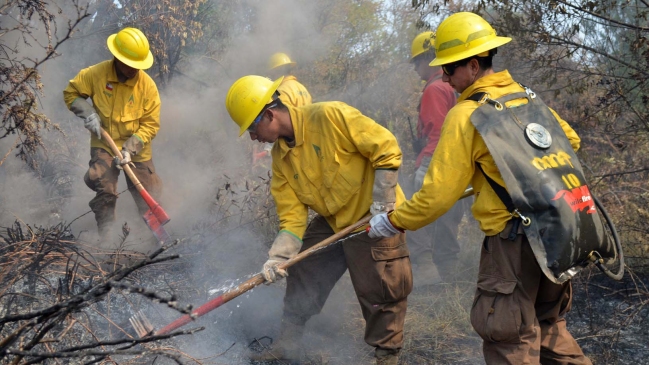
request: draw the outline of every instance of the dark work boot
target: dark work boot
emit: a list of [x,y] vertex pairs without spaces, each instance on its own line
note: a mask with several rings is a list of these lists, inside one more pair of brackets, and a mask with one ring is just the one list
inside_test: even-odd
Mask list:
[[248,357],[253,363],[257,362],[284,361],[290,364],[298,364],[303,357],[303,350],[301,342],[304,330],[304,325],[297,325],[287,321],[283,321],[281,327],[280,335],[277,341],[272,344],[269,348],[258,354],[254,354]]
[[397,365],[399,358],[399,351],[397,350],[377,348],[375,351],[376,365]]

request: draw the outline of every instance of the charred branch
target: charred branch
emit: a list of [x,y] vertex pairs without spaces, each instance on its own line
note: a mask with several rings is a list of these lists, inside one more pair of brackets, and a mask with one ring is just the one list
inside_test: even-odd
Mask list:
[[[107,272],[102,267],[102,262],[81,247],[66,225],[60,224],[52,228],[32,227],[17,222],[0,234],[0,288],[0,316],[0,358],[11,364],[29,364],[41,362],[47,359],[66,358],[85,359],[91,363],[101,361],[111,356],[163,356],[180,363],[181,356],[159,348],[133,348],[202,330],[197,328],[144,338],[130,335],[120,324],[125,322],[131,312],[122,313],[122,320],[113,313],[117,310],[105,311],[111,304],[111,298],[124,292],[165,304],[183,314],[189,313],[191,306],[179,306],[174,295],[169,297],[130,283],[135,280],[133,276],[146,274],[146,270],[157,264],[176,259],[179,255],[162,255],[179,242],[177,241],[162,247],[132,264]],[[121,338],[111,338],[111,328],[118,329],[117,333]]]

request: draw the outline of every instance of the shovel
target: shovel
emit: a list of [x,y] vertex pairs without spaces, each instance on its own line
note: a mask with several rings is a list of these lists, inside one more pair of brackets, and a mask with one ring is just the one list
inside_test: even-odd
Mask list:
[[[164,228],[163,225],[169,222],[170,218],[164,210],[145,189],[137,178],[129,165],[123,165],[123,169],[140,194],[143,199],[149,207],[149,209],[143,216],[144,221],[159,242],[163,243],[167,241],[171,238]],[[101,137],[110,147],[113,153],[117,156],[123,157],[119,149],[108,133],[101,127]]]
[[[191,315],[184,315],[163,328],[159,330],[155,331],[149,320],[144,315],[141,311],[132,316],[129,320],[139,337],[144,337],[148,335],[164,335],[215,309],[261,284],[265,281],[265,280],[260,272],[254,276],[245,282],[217,297],[209,301],[192,311]],[[316,252],[337,242],[355,230],[369,223],[371,216],[367,216],[308,249],[300,253],[294,257],[278,265],[278,268],[285,269],[291,266]]]

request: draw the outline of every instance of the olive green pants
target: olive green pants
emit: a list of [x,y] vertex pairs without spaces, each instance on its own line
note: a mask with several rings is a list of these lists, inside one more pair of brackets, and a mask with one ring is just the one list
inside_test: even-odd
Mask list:
[[520,225],[515,241],[507,239],[512,227],[511,220],[500,235],[485,237],[481,253],[477,289],[471,313],[471,323],[483,340],[483,353],[487,364],[524,364],[565,365],[569,364],[592,365],[591,361],[584,355],[580,347],[566,328],[566,322],[563,317],[570,309],[572,301],[572,290],[570,281],[560,285],[552,282],[544,275],[535,258],[530,245]]
[[[107,231],[115,220],[115,213],[116,203],[118,196],[117,187],[120,171],[114,164],[113,156],[103,149],[94,147],[91,150],[91,159],[89,163],[89,168],[84,177],[84,181],[88,187],[98,194],[89,202],[90,209],[94,212],[99,234],[103,236],[108,233]],[[135,168],[132,169],[138,180],[154,199],[159,200],[162,189],[162,183],[159,177],[156,173],[152,160],[141,162],[134,162]],[[127,185],[141,215],[143,215],[149,208],[128,176],[126,176]]]
[[[412,289],[412,274],[408,251],[403,233],[388,239],[370,239],[366,232],[333,245],[315,254],[288,268],[287,287],[284,302],[284,320],[299,325],[304,325],[311,316],[320,313],[332,289],[343,274],[349,269],[351,280],[366,323],[364,340],[370,345],[379,348],[398,352],[403,344],[403,333],[407,304],[407,297]],[[304,236],[302,252],[334,234],[331,228],[322,216],[316,216],[310,223]]]

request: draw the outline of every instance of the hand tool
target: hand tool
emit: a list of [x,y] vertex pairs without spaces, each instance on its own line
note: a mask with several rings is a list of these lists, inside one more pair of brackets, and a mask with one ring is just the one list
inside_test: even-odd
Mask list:
[[[164,210],[145,189],[134,173],[129,165],[123,165],[123,169],[150,209],[142,216],[145,222],[159,242],[163,243],[170,240],[170,237],[164,228],[163,225],[169,222],[170,218]],[[101,132],[102,140],[106,142],[116,156],[123,157],[119,149],[108,133],[101,127]]]
[[[137,313],[129,319],[138,336],[143,337],[150,334],[155,335],[161,335],[166,334],[217,308],[235,298],[261,284],[265,281],[261,273],[260,272],[245,282],[217,297],[209,301],[192,311],[191,315],[184,315],[166,326],[159,330],[155,331],[149,320],[144,315],[141,311]],[[369,223],[371,216],[368,215],[360,220],[290,259],[278,265],[279,269],[285,269],[291,266],[316,252],[337,242],[347,238],[346,236],[365,225]],[[362,229],[361,231],[353,234],[365,233]]]

